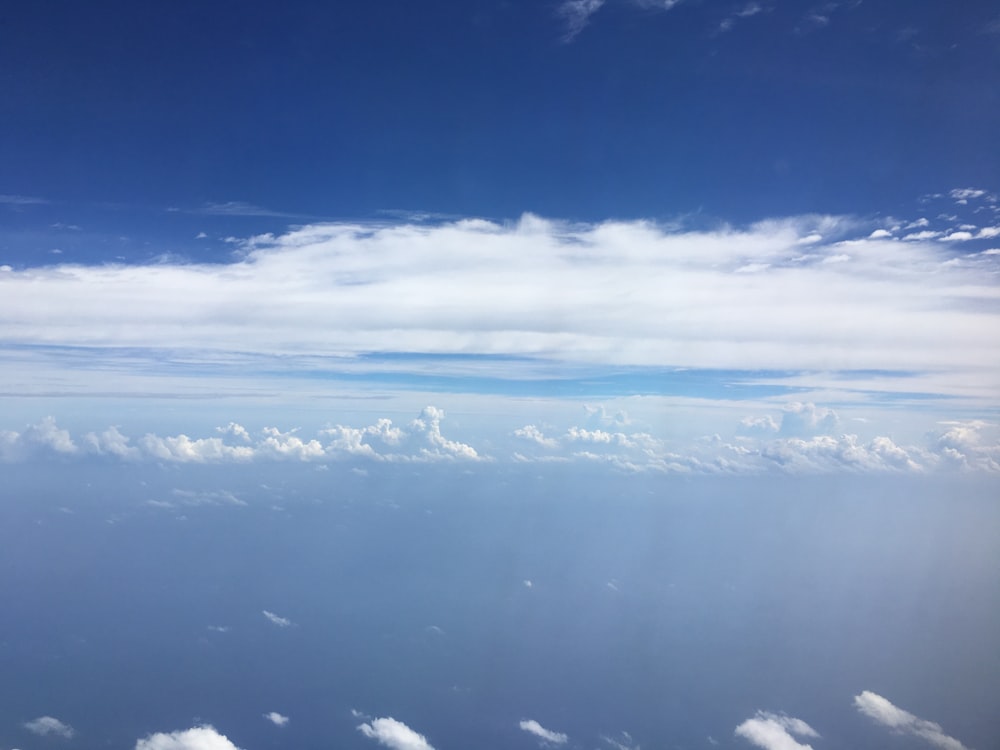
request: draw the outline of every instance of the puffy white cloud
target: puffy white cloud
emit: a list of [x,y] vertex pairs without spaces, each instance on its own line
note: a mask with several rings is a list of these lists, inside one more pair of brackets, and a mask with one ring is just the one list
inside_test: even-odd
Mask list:
[[263,431],[264,439],[257,447],[258,452],[272,455],[283,458],[293,458],[301,460],[306,460],[322,458],[325,454],[323,447],[316,439],[304,441],[291,432],[283,433],[275,427],[265,427]]
[[289,721],[289,717],[283,715],[277,712],[273,711],[263,714],[264,718],[277,726],[282,727],[286,725]]
[[434,750],[425,737],[413,730],[404,723],[391,717],[376,718],[361,724],[356,728],[367,737],[374,739],[391,750]]
[[783,410],[779,430],[780,434],[787,436],[799,436],[830,432],[836,428],[838,421],[836,413],[831,409],[819,407],[811,403],[792,402],[786,405]]
[[254,449],[248,446],[232,446],[227,444],[220,438],[205,438],[193,439],[183,434],[163,438],[153,434],[146,434],[139,442],[140,447],[150,456],[163,461],[201,463],[224,461],[248,461],[254,456]]
[[449,439],[442,434],[441,423],[445,416],[444,410],[428,405],[422,411],[419,417],[411,421],[406,428],[393,427],[390,419],[380,419],[373,425],[362,428],[355,428],[338,425],[322,432],[332,439],[327,448],[334,454],[338,452],[381,460],[400,461],[470,460],[477,461],[485,459],[470,445]]
[[292,626],[293,622],[289,619],[278,615],[273,612],[267,610],[263,610],[262,613],[265,618],[278,627],[285,628]]
[[155,733],[137,741],[134,750],[241,750],[233,742],[209,725],[205,725],[168,733]]
[[796,737],[813,739],[821,736],[803,720],[781,714],[759,711],[754,717],[745,721],[735,729],[735,734],[766,750],[811,750],[812,746],[798,741]]
[[47,448],[57,453],[66,454],[76,453],[78,449],[67,430],[58,427],[55,420],[52,416],[47,416],[38,423],[27,427],[22,436],[25,443]]
[[557,744],[565,744],[568,740],[568,735],[546,729],[535,720],[521,720],[519,726],[521,729],[537,737],[546,743]]
[[534,443],[547,448],[556,448],[560,445],[557,439],[545,437],[541,430],[534,425],[529,424],[514,431],[514,436]]
[[882,725],[898,733],[911,735],[922,739],[943,750],[967,750],[960,741],[945,734],[941,726],[933,722],[922,719],[896,706],[887,699],[871,691],[864,691],[854,698],[854,704],[860,712]]
[[66,739],[72,738],[75,733],[74,729],[69,725],[52,716],[45,715],[24,723],[24,727],[31,732],[42,737],[49,736],[60,737]]
[[108,455],[126,459],[131,459],[140,457],[140,451],[137,447],[130,445],[130,439],[121,433],[116,426],[112,426],[99,433],[90,432],[85,435],[82,442],[87,451],[100,455]]

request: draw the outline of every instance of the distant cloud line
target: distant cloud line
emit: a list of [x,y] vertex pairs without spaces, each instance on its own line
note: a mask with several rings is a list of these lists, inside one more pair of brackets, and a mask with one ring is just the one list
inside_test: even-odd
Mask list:
[[[769,414],[742,418],[727,438],[714,433],[680,446],[610,417],[597,412],[586,426],[572,425],[561,432],[551,433],[532,423],[511,430],[502,454],[496,436],[482,436],[493,444],[494,456],[442,433],[445,411],[430,405],[406,425],[397,426],[387,417],[363,427],[337,425],[319,430],[316,437],[301,437],[298,433],[267,426],[254,434],[235,422],[219,428],[215,436],[205,437],[145,435],[134,441],[114,426],[76,438],[49,417],[20,431],[0,430],[0,462],[65,458],[204,464],[260,461],[425,463],[430,462],[473,463],[504,461],[516,463],[592,463],[630,472],[643,471],[696,474],[780,472],[807,473],[842,471],[915,473],[953,470],[1000,471],[1000,432],[995,424],[979,420],[941,421],[921,445],[900,445],[884,434],[865,439],[843,431],[835,411],[809,403],[786,403],[777,419]],[[246,505],[232,493],[176,490],[171,497],[150,502],[161,507],[208,505]]]

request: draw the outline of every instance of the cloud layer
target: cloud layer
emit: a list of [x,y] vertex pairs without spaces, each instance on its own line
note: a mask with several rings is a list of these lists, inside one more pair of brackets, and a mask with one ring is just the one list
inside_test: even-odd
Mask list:
[[903,242],[911,222],[877,226],[844,217],[807,216],[696,230],[637,221],[578,225],[527,216],[507,225],[472,219],[437,225],[320,224],[243,241],[240,257],[229,264],[59,265],[0,272],[0,316],[5,322],[1,345],[74,347],[75,356],[92,363],[130,346],[182,352],[189,363],[216,362],[238,352],[273,357],[354,357],[364,353],[523,357],[607,367],[641,366],[812,371],[849,370],[951,373],[955,382],[973,380],[996,397],[1000,378],[998,257],[983,245],[995,227],[942,230],[942,237],[965,231],[972,236],[965,242],[919,239]]

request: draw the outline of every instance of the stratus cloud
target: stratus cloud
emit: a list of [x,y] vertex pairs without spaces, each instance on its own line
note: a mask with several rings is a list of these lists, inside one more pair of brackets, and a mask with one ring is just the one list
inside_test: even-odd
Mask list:
[[203,725],[185,730],[181,730],[168,733],[156,733],[137,741],[134,750],[241,750],[233,742],[209,725]]
[[882,725],[898,733],[911,735],[925,740],[942,750],[968,750],[959,740],[945,734],[941,726],[933,722],[922,719],[896,706],[887,699],[870,691],[865,691],[854,697],[854,704],[860,712]]
[[[18,269],[0,275],[0,344],[66,346],[97,364],[126,355],[161,362],[149,348],[185,351],[185,363],[215,363],[239,350],[280,363],[310,357],[336,357],[359,366],[354,355],[395,353],[463,355],[454,365],[442,360],[440,372],[496,372],[495,356],[600,366],[653,366],[785,371],[927,371],[974,375],[995,393],[1000,382],[999,287],[982,267],[946,266],[959,245],[909,237],[906,244],[868,238],[873,226],[840,217],[809,216],[694,231],[635,221],[577,225],[528,216],[507,225],[472,219],[436,225],[318,224],[243,241],[241,258],[229,264],[63,265]],[[5,368],[0,382],[31,388],[27,370]],[[165,455],[210,450],[211,446],[159,446]],[[369,357],[364,366],[406,371],[406,360],[379,363]],[[560,278],[559,293],[552,293],[551,278]],[[847,254],[851,262],[823,262]]]
[[376,718],[357,727],[359,731],[367,737],[374,739],[391,750],[434,750],[425,737],[413,730],[404,723],[391,717]]
[[795,737],[814,739],[820,736],[809,724],[802,720],[782,714],[760,711],[753,717],[745,721],[735,729],[735,734],[766,750],[812,750],[812,745],[800,743]]
[[520,721],[519,726],[521,729],[537,737],[546,743],[559,744],[565,744],[568,740],[568,735],[546,729],[535,720],[524,720]]
[[24,723],[24,727],[31,732],[42,737],[49,736],[60,737],[66,739],[72,738],[76,731],[69,725],[52,716],[45,715]]

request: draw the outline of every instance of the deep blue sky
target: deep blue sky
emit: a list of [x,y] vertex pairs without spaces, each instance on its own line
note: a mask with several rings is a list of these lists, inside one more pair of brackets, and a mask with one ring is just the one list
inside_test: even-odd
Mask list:
[[[111,225],[153,236],[170,233],[169,206],[187,211],[236,200],[302,217],[359,217],[390,208],[509,218],[527,210],[562,218],[665,217],[697,211],[735,221],[808,212],[891,212],[909,209],[920,195],[967,185],[992,184],[1000,170],[1000,152],[989,144],[1000,126],[998,11],[991,2],[775,3],[744,17],[748,3],[684,2],[667,11],[609,0],[569,42],[556,2],[411,2],[389,0],[370,3],[24,3],[7,6],[0,21],[0,193],[51,200],[67,222]],[[101,204],[118,204],[126,215],[94,217]],[[22,218],[7,210],[3,221],[15,227]]]

